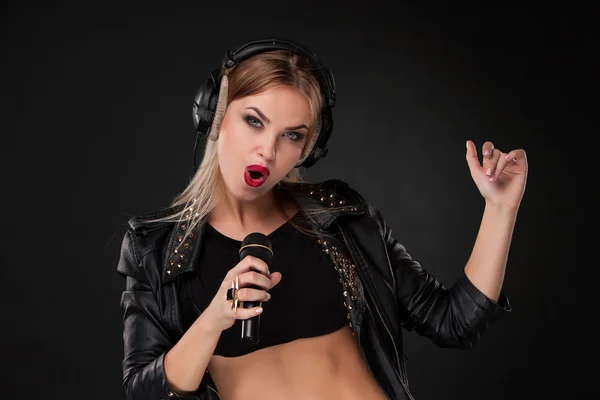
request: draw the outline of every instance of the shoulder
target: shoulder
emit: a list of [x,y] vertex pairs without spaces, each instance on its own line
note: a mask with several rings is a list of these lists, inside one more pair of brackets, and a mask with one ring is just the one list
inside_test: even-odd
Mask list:
[[376,228],[380,235],[385,236],[389,228],[381,212],[373,203],[368,200],[368,196],[364,194],[361,190],[351,185],[347,182],[339,179],[329,179],[321,183],[323,187],[338,195],[347,199],[348,203],[353,205],[363,211],[361,214],[364,218],[360,219],[364,222],[369,220],[368,224]]
[[174,215],[183,208],[180,206],[178,207],[168,207],[155,212],[143,214],[136,216],[132,216],[127,223],[129,230],[140,233],[153,229],[174,225],[174,222],[166,220],[160,221],[154,221],[157,219],[162,219]]
[[288,183],[284,185],[299,193],[308,194],[318,197],[321,196],[325,198],[334,197],[344,199],[345,203],[354,206],[366,206],[365,198],[353,187],[347,182],[337,178],[327,179],[327,180],[312,182]]
[[347,182],[339,179],[330,179],[322,182],[321,184],[324,189],[342,198],[346,199],[347,203],[363,209],[368,214],[372,214],[375,210],[372,205],[368,202],[366,197],[361,190]]
[[156,212],[148,213],[130,217],[126,225],[122,245],[122,251],[130,252],[133,258],[139,262],[140,259],[153,252],[167,247],[171,237],[175,231],[176,221],[166,220],[155,221],[158,219],[163,219],[175,214],[180,208],[169,207]]

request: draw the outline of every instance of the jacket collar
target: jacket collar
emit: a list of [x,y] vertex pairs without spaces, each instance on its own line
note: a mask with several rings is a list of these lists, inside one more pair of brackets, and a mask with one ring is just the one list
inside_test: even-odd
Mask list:
[[[314,210],[318,212],[306,214],[309,220],[318,230],[327,230],[338,217],[346,215],[360,215],[365,213],[365,206],[357,192],[349,188],[347,183],[337,179],[333,179],[317,183],[280,183],[281,189],[288,192],[301,210]],[[168,242],[167,250],[163,264],[162,279],[165,284],[183,273],[197,270],[205,225],[203,222],[196,231],[189,233],[187,238],[183,240],[188,224],[187,219],[176,223]],[[181,248],[176,249],[177,245],[183,241]]]

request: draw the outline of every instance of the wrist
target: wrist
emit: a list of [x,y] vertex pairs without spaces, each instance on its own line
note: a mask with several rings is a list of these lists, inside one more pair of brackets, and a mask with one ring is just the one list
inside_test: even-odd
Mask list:
[[198,325],[205,333],[209,334],[220,335],[222,331],[219,327],[216,318],[213,317],[210,307],[207,307],[203,313],[201,313],[194,323],[194,325]]
[[485,210],[491,212],[505,216],[510,217],[515,217],[518,211],[518,206],[516,207],[509,206],[502,204],[494,203],[487,201],[485,203]]

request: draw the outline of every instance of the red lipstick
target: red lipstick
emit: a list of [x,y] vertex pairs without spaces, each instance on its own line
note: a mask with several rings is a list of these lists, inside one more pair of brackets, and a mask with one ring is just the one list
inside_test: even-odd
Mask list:
[[244,172],[244,179],[247,184],[252,187],[260,187],[266,180],[270,173],[270,172],[267,168],[260,165],[251,165],[247,166]]

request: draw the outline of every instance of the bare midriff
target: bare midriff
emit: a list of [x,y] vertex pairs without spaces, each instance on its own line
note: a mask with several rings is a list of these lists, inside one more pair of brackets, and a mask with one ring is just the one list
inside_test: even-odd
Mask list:
[[238,357],[212,356],[208,369],[222,400],[307,400],[329,400],[334,399],[357,400],[386,400],[387,398],[373,377],[359,351],[358,345],[348,325],[334,332],[317,337],[299,339],[294,341],[266,348]]

